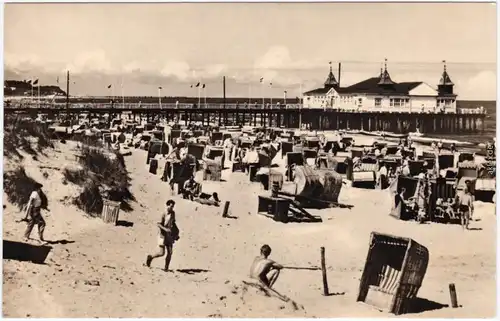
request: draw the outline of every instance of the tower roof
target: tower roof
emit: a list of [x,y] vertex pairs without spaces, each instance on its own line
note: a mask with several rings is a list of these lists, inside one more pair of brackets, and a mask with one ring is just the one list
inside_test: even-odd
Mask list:
[[388,72],[387,67],[387,59],[385,59],[385,66],[384,70],[381,70],[381,72],[379,80],[378,85],[393,85],[395,84],[392,80]]
[[330,70],[327,78],[324,84],[326,89],[326,87],[331,87],[339,85],[333,73],[332,68],[331,61],[330,63]]
[[447,72],[446,67],[446,61],[443,60],[444,67],[443,72],[441,78],[439,82],[439,85],[454,85],[454,84],[451,80]]

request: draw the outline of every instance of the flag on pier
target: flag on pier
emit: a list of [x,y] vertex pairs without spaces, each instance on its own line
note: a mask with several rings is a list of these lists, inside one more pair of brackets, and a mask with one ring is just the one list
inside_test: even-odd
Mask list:
[[161,90],[163,88],[160,86],[157,88]]
[[111,84],[106,87],[109,89],[113,86]]
[[272,86],[273,85],[271,81],[270,86]]
[[202,88],[205,88],[205,84],[204,85],[203,83]]
[[196,87],[199,87],[200,86],[200,82],[199,81],[196,85]]
[[33,85],[37,85],[38,84],[38,80],[40,79],[36,79],[33,83]]
[[56,80],[56,83],[59,84],[59,75]]
[[193,85],[190,85],[190,88],[193,88]]
[[262,83],[264,79],[265,78],[260,78],[260,83]]

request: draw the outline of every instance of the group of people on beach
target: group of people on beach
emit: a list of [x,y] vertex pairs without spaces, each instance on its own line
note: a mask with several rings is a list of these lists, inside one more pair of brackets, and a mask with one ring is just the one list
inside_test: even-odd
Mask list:
[[[159,222],[157,223],[158,231],[157,242],[158,240],[158,249],[156,253],[147,255],[145,266],[150,267],[153,259],[163,257],[166,253],[165,264],[163,270],[167,272],[172,272],[169,269],[173,252],[173,246],[176,241],[179,240],[179,230],[176,223],[176,214],[174,210],[175,202],[171,199],[166,202],[166,208],[162,213]],[[280,270],[285,267],[268,258],[272,251],[270,246],[266,244],[260,248],[260,255],[255,258],[250,268],[249,276],[257,281],[263,288],[272,288],[279,276]]]
[[[176,215],[174,209],[175,205],[175,201],[170,199],[166,203],[165,211],[163,211],[157,224],[158,230],[157,241],[158,249],[155,253],[147,255],[145,265],[149,268],[154,259],[162,257],[166,254],[165,259],[164,271],[169,272],[169,269],[172,257],[174,243],[180,239],[180,232],[176,222]],[[279,273],[283,266],[269,259],[271,252],[271,248],[268,244],[261,246],[260,255],[255,258],[251,266],[250,273],[250,277],[258,282],[263,288],[271,288],[278,278]],[[200,183],[196,182],[194,175],[191,175],[182,185],[181,190],[183,198],[191,201],[197,198],[213,200],[216,204],[220,203],[217,193],[210,194],[202,193]],[[172,158],[181,161],[185,159],[187,155],[187,148],[175,147],[167,158]],[[233,146],[229,142],[228,138],[221,144],[226,149],[232,150]],[[239,156],[245,156],[237,154]]]
[[[180,232],[176,222],[175,201],[170,198],[166,203],[159,220],[156,225],[158,229],[157,238],[157,248],[155,252],[146,256],[145,265],[149,268],[155,259],[165,256],[164,271],[171,272],[170,267],[175,242],[180,239]],[[250,277],[257,280],[260,285],[268,288],[272,288],[284,267],[270,259],[271,247],[265,243],[260,250],[260,255],[255,258],[250,269]],[[469,221],[472,217],[474,209],[473,203],[474,199],[470,180],[466,181],[464,190],[453,199],[437,199],[436,205],[450,216],[454,216],[456,212],[460,213],[465,221],[464,227],[468,228]],[[45,244],[44,233],[46,223],[41,213],[43,192],[41,191],[42,185],[38,183],[30,195],[23,221],[28,222],[24,235],[25,240],[28,241],[35,225],[38,225],[39,240]],[[406,206],[415,208],[417,212],[416,220],[423,222],[427,212],[428,201],[430,193],[430,177],[428,173],[418,175],[418,183],[415,196],[405,200],[405,188],[400,193],[401,199]],[[404,157],[403,166],[395,171],[383,165],[378,172],[377,181],[387,177],[402,175],[410,176],[409,163],[411,157],[402,155],[404,149],[411,148],[412,144],[409,139],[400,142],[399,155]],[[211,195],[201,193],[200,184],[195,179],[192,174],[182,185],[182,195],[184,199],[193,200],[198,197],[205,198],[212,198],[218,203],[220,202],[216,192]],[[238,159],[243,159],[248,163],[258,162],[254,145],[244,154],[236,153]],[[187,158],[187,147],[176,147],[169,156],[181,161]],[[387,146],[375,150],[375,157],[383,157],[387,152]],[[431,148],[439,153],[443,147],[442,140],[437,143],[432,143]],[[224,148],[234,148],[229,142],[224,142]],[[359,166],[359,159],[353,158],[354,166]],[[263,140],[269,137],[258,137]],[[450,148],[455,151],[454,144]],[[276,137],[275,142],[281,139]]]
[[[170,199],[166,203],[165,209],[161,214],[159,222],[157,222],[158,231],[157,238],[157,243],[158,247],[156,252],[146,256],[146,266],[150,267],[153,260],[165,256],[165,260],[164,271],[170,272],[170,265],[172,257],[174,243],[180,239],[180,231],[176,224],[175,201]],[[250,277],[256,279],[262,286],[271,288],[276,281],[283,266],[270,259],[271,249],[269,245],[263,245],[260,251],[260,256],[256,257],[251,265]],[[44,232],[46,223],[41,213],[43,192],[42,191],[42,185],[37,183],[29,198],[25,213],[25,217],[22,221],[27,221],[27,227],[24,233],[25,241],[28,242],[32,231],[36,224],[38,227],[39,238],[42,243],[46,243],[44,236]]]

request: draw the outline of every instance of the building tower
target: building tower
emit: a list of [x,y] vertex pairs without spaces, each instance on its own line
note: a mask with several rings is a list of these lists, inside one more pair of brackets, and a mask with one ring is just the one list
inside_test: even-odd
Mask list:
[[451,80],[447,72],[446,62],[447,61],[443,60],[444,69],[443,70],[442,76],[439,82],[438,87],[438,91],[439,95],[453,95],[453,90],[454,84]]
[[388,87],[390,87],[394,85],[395,84],[392,80],[388,72],[387,67],[387,58],[385,58],[384,69],[384,70],[381,69],[380,79],[378,83],[379,86]]
[[332,70],[332,63],[330,60],[329,64],[330,66],[330,70],[327,78],[324,84],[324,87],[327,88],[338,88],[339,85],[338,82],[335,77]]

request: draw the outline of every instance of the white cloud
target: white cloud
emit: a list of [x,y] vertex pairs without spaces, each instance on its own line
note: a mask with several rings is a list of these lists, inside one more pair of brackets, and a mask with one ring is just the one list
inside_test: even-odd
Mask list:
[[4,60],[5,66],[11,69],[16,70],[25,70],[30,68],[31,67],[40,65],[40,58],[37,56],[32,54],[22,55],[16,55],[10,54],[6,52],[4,56]]
[[106,54],[103,50],[96,50],[82,53],[76,56],[73,62],[66,65],[65,69],[75,74],[94,73],[96,72],[108,75],[114,72],[111,62],[107,59]]
[[159,74],[164,77],[174,77],[182,81],[186,81],[192,78],[193,72],[188,63],[183,61],[173,61],[173,60],[165,63]]
[[209,65],[203,68],[201,72],[202,76],[205,78],[213,78],[221,76],[226,72],[228,71],[228,69],[226,65],[222,64],[212,64],[214,65]]
[[38,56],[33,54],[17,55],[6,52],[4,55],[4,66],[6,70],[14,72],[18,74],[25,75],[38,75],[48,73],[54,73],[59,71],[60,67],[57,63],[48,61],[44,61]]
[[285,67],[289,67],[292,63],[291,55],[287,47],[281,46],[274,46],[269,49],[263,56],[256,59],[254,66],[257,69],[276,69]]
[[158,64],[156,62],[152,61],[146,62],[133,61],[126,63],[122,68],[122,72],[126,74],[133,73],[153,73],[157,72],[158,68]]
[[302,72],[318,68],[318,64],[313,61],[295,60],[294,61],[287,47],[283,46],[273,46],[262,56],[256,59],[254,63],[254,74],[258,74],[259,78],[263,76],[265,82],[271,82],[275,85],[287,87],[288,86],[297,85],[304,82]]
[[461,82],[459,85],[458,83],[460,92],[457,93],[465,99],[496,100],[497,78],[496,74],[492,71],[482,71],[471,78],[465,82],[463,87]]
[[69,63],[53,61],[34,55],[14,55],[9,53],[5,53],[5,67],[11,70],[18,71],[22,73],[47,74],[58,74],[67,70],[74,74],[95,73],[110,74],[114,71],[111,63],[107,58],[105,52],[101,50],[96,50],[79,54]]
[[254,64],[254,68],[260,70],[264,70],[268,69],[273,70],[300,70],[317,68],[322,65],[317,63],[319,62],[315,60],[293,60],[293,59],[288,48],[284,46],[273,46],[262,56],[256,59]]

